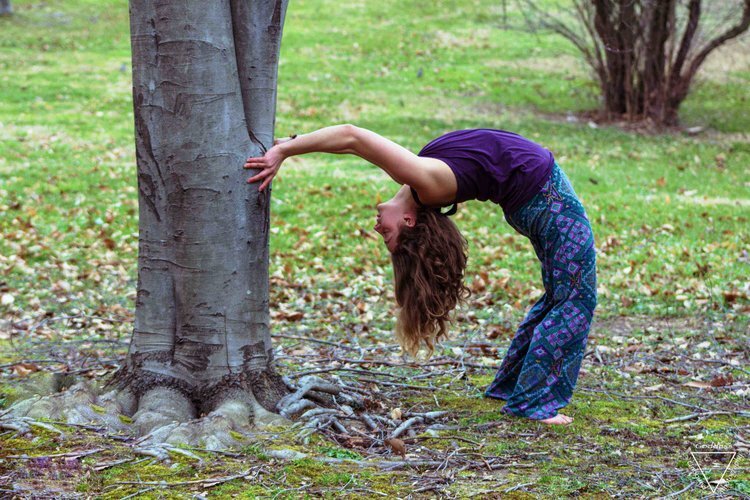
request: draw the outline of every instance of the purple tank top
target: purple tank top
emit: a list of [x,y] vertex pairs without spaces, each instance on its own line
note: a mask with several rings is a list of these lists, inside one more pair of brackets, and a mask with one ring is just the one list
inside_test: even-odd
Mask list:
[[511,214],[538,193],[551,174],[554,158],[549,150],[515,133],[493,129],[469,129],[451,132],[441,136],[428,143],[417,155],[443,160],[454,173],[457,183],[457,192],[454,204],[469,200],[491,201],[500,205],[506,214]]

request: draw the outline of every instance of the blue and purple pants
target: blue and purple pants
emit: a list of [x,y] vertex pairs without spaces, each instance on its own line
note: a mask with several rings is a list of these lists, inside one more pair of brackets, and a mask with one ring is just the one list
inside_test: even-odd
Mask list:
[[584,209],[564,172],[555,164],[550,178],[537,195],[520,208],[505,218],[516,231],[529,238],[541,263],[545,293],[532,307],[518,328],[505,357],[493,381],[485,392],[485,396],[506,400],[502,412],[536,420],[551,418],[571,400],[584,354],[593,314],[597,303],[595,247],[592,230]]

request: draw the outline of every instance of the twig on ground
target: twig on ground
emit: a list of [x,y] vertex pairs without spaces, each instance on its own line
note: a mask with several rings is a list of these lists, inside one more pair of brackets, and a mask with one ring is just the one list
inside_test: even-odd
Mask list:
[[75,458],[79,458],[91,455],[106,450],[103,448],[96,448],[98,449],[89,450],[81,452],[72,452],[55,454],[35,456],[19,455],[9,455],[5,457],[8,458],[26,460],[31,460],[41,458],[59,458],[64,457]]
[[681,495],[689,490],[695,485],[695,481],[693,481],[684,488],[683,489],[676,492],[673,492],[661,498],[669,498]]
[[458,453],[464,449],[462,448],[457,448],[451,451],[451,452],[436,469],[435,472],[439,472],[442,469],[447,468],[448,463],[449,463],[451,458]]
[[452,368],[447,370],[431,370],[425,373],[420,374],[412,376],[408,376],[410,380],[417,380],[427,378],[445,376],[453,375],[454,372],[460,368]]
[[288,335],[284,334],[271,334],[271,337],[288,339],[316,343],[333,346],[339,348],[346,350],[356,350],[358,349],[350,346],[343,345],[340,343],[318,339],[313,338],[309,337]]
[[132,494],[126,496],[121,499],[122,500],[126,500],[140,495],[153,490],[157,488],[155,486],[151,486],[140,490]]
[[674,422],[690,420],[695,418],[699,418],[702,420],[711,416],[718,415],[738,415],[742,417],[750,417],[750,411],[707,411],[700,413],[695,413],[679,417],[664,420],[665,423],[670,423]]
[[676,353],[671,353],[671,355],[677,356],[682,358],[686,358],[693,362],[712,364],[718,364],[742,371],[746,373],[746,374],[750,374],[750,370],[745,369],[740,366],[732,364],[732,363],[724,360],[712,359],[696,359],[691,357],[684,354]]
[[361,487],[357,487],[359,488],[353,488],[346,491],[355,492],[360,491],[368,493],[375,494],[381,496],[386,497],[389,495],[388,494],[365,488]]
[[365,378],[359,378],[360,381],[369,382],[381,385],[406,388],[418,390],[434,391],[439,389],[438,387],[426,386],[422,386],[398,383],[385,381],[381,381],[373,379]]
[[[96,432],[101,433],[107,429],[104,427],[94,426],[90,425],[70,423],[62,421],[50,421],[47,423],[63,426],[67,426],[79,428]],[[129,441],[134,438],[131,436],[127,436],[115,434],[107,433],[102,435],[113,440],[122,441]]]
[[426,367],[446,365],[451,364],[456,365],[460,365],[464,367],[493,370],[497,370],[498,366],[478,364],[474,363],[468,363],[462,360],[463,358],[459,359],[452,358],[442,361],[437,361],[421,365],[422,367]]
[[432,491],[442,490],[445,486],[445,485],[432,484],[413,490],[413,493],[419,493],[423,492]]
[[424,418],[419,416],[410,418],[405,421],[394,430],[391,434],[391,438],[397,438],[411,427],[415,425],[424,423]]
[[371,370],[366,370],[342,367],[333,367],[329,368],[325,368],[290,374],[289,376],[295,378],[313,374],[334,372],[337,371],[344,371],[361,374],[370,375],[377,375],[395,378],[404,378],[400,376],[389,373]]
[[[349,464],[356,465],[360,467],[376,467],[387,470],[390,470],[403,467],[427,467],[438,466],[445,463],[445,460],[413,460],[391,461],[365,460],[357,460],[326,457],[316,457],[316,461],[332,464]],[[309,455],[289,450],[272,450],[267,454],[272,457],[283,460],[294,460],[307,457]],[[495,463],[491,464],[493,470],[503,468],[529,468],[538,467],[538,464],[530,464],[513,462],[511,463]]]
[[134,482],[116,482],[111,484],[118,485],[148,485],[156,487],[168,487],[192,485],[201,485],[205,487],[211,487],[237,479],[242,479],[252,475],[255,472],[256,477],[259,474],[261,467],[254,467],[242,473],[230,476],[226,476],[215,478],[210,478],[195,480],[169,483],[162,481]]
[[310,376],[305,379],[300,380],[301,387],[293,393],[289,394],[281,399],[276,406],[282,416],[288,418],[292,415],[302,410],[311,406],[316,406],[310,401],[303,398],[311,391],[316,391],[336,395],[341,393],[341,387],[330,383],[317,377]]
[[105,462],[94,464],[93,469],[96,471],[100,471],[126,463],[132,462],[136,459],[133,458],[126,459],[117,460],[110,462]]
[[504,493],[509,493],[511,492],[527,486],[530,486],[534,484],[536,484],[532,482],[528,482],[530,483],[522,483],[504,490]]

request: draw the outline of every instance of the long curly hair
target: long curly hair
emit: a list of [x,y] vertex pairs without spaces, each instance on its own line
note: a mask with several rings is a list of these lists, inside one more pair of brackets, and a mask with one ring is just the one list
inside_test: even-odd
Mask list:
[[398,307],[396,329],[396,337],[403,350],[415,357],[423,343],[427,349],[427,358],[431,357],[435,348],[435,343],[448,335],[447,325],[452,321],[451,313],[456,306],[470,296],[470,290],[462,283],[467,261],[467,243],[452,220],[432,209],[419,206],[414,227],[402,227],[399,233],[396,249],[391,255],[394,274],[396,300]]

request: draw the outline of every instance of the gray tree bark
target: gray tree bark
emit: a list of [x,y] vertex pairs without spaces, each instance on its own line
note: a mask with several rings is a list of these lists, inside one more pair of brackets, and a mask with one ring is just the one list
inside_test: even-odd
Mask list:
[[[275,113],[277,66],[287,0],[159,0],[130,0],[134,108],[139,197],[139,235],[138,284],[135,326],[127,360],[114,379],[117,386],[131,391],[139,400],[140,412],[154,411],[166,397],[183,418],[213,411],[227,400],[255,401],[270,412],[288,390],[273,369],[268,306],[268,249],[270,189],[263,193],[245,182],[249,173],[241,169],[246,157],[261,154],[272,144]],[[157,425],[145,425],[144,433]]]
[[10,0],[0,0],[0,16],[10,16],[12,13],[12,6]]

